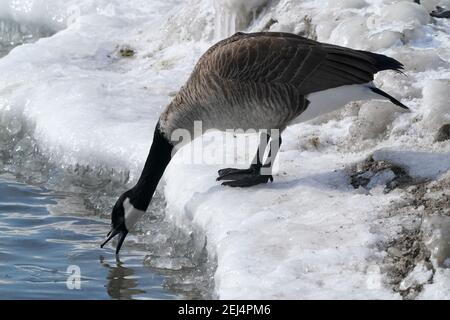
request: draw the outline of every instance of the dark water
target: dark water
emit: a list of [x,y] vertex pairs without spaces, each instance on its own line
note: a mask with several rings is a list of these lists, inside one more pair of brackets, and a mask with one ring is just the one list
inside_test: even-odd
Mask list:
[[[70,195],[58,194],[50,191],[15,182],[0,176],[0,299],[170,299],[177,298],[177,295],[164,288],[164,276],[157,274],[143,264],[145,252],[128,250],[121,257],[122,261],[117,260],[111,248],[105,250],[98,247],[109,228],[108,222],[94,217],[83,217],[84,212],[77,212],[77,198]],[[78,282],[78,274],[80,270],[80,281]]]

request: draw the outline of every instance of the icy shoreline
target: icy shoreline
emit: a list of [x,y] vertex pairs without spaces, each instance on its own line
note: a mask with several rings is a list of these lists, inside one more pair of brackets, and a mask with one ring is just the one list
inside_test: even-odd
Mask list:
[[[424,1],[421,7],[412,1],[352,0],[330,1],[324,8],[323,1],[282,1],[269,4],[255,0],[239,23],[248,23],[247,32],[264,30],[294,32],[324,41],[392,55],[405,64],[407,76],[386,72],[377,76],[376,83],[411,107],[413,113],[403,113],[389,103],[377,101],[351,104],[339,112],[315,121],[290,127],[285,133],[279,161],[280,167],[273,184],[240,191],[222,187],[214,180],[220,165],[192,165],[174,160],[164,176],[164,191],[170,220],[187,230],[198,227],[206,233],[208,253],[219,262],[215,274],[215,293],[218,298],[359,299],[450,298],[450,271],[441,258],[446,255],[445,237],[449,214],[445,204],[438,206],[450,188],[446,172],[450,169],[449,141],[433,142],[436,133],[443,124],[450,123],[449,97],[450,61],[450,20],[429,18],[428,13],[438,1]],[[210,0],[150,2],[80,1],[49,5],[61,19],[56,26],[51,24],[52,16],[35,2],[34,16],[15,15],[17,21],[37,21],[61,29],[76,4],[80,13],[66,29],[49,38],[18,47],[0,61],[0,144],[11,159],[1,159],[0,164],[33,176],[39,169],[32,159],[37,149],[51,163],[64,168],[85,168],[105,175],[102,168],[114,169],[122,184],[135,182],[147,154],[154,125],[161,111],[188,76],[198,57],[220,36],[238,25],[222,25],[234,17],[231,9],[241,1],[216,1],[215,5],[223,6],[226,17],[217,17]],[[420,244],[420,256],[399,249],[407,232]],[[422,226],[414,221],[428,218],[440,227],[430,228],[431,222]],[[205,148],[211,155],[224,144],[218,143]],[[131,50],[131,57],[121,55],[122,49]],[[221,19],[221,31],[216,31],[217,19]],[[399,267],[404,260],[411,261],[407,267]],[[418,196],[424,205],[415,205]],[[425,190],[438,189],[431,194]]]

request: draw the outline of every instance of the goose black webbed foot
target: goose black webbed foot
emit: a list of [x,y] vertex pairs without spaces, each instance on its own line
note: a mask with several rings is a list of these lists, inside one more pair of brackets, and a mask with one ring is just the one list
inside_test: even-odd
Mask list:
[[245,169],[225,168],[218,171],[219,177],[215,180],[219,181],[226,180],[239,180],[255,176],[260,174],[260,167],[255,165],[251,165],[249,169]]
[[220,181],[227,180],[221,184],[225,186],[236,187],[249,187],[260,184],[266,183],[270,180],[272,183],[273,179],[272,175],[262,175],[260,171],[261,167],[253,165],[248,169],[239,169],[229,168],[223,169],[218,171],[219,177],[215,180]]

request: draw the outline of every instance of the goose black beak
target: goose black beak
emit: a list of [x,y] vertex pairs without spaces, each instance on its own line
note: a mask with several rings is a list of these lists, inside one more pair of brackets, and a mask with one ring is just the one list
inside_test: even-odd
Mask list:
[[128,233],[128,231],[124,225],[114,228],[112,228],[109,232],[106,237],[106,240],[101,244],[101,248],[102,248],[111,240],[117,235],[119,235],[119,237],[116,249],[116,255],[118,255],[124,241]]

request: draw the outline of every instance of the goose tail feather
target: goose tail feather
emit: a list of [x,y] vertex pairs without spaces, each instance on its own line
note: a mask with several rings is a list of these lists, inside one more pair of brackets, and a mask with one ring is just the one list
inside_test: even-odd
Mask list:
[[392,102],[394,104],[406,110],[410,110],[409,108],[393,97],[387,93],[380,89],[375,87],[370,87],[370,88],[373,92],[386,98]]
[[389,70],[393,70],[399,73],[403,73],[404,66],[402,63],[395,59],[384,55],[371,52],[363,51],[364,53],[372,58],[374,62],[374,66],[376,67],[378,72],[380,71]]

